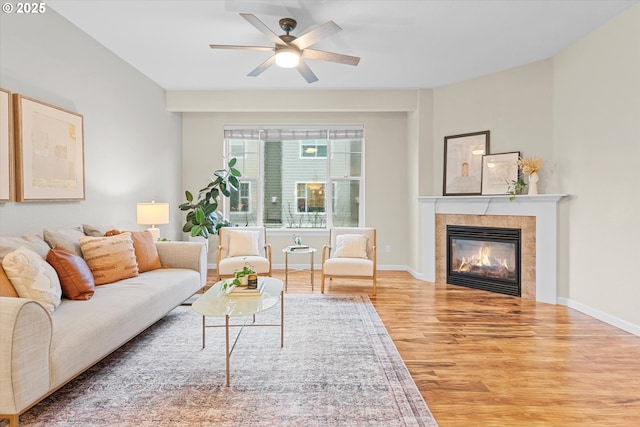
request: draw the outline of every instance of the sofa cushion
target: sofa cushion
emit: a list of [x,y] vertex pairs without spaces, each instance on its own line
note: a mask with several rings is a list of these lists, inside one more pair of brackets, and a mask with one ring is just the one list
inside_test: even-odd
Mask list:
[[[76,228],[54,230],[50,229],[44,229],[43,234],[44,239],[49,245],[52,248],[59,246],[80,256],[83,256],[79,242],[79,238],[86,236],[80,227],[74,227]],[[42,257],[46,257],[46,253],[45,255]]]
[[229,244],[228,257],[247,256],[256,256],[260,255],[258,242],[259,236],[259,231],[243,230],[225,230],[225,234],[228,234]]
[[41,235],[33,233],[31,234],[26,234],[19,237],[10,237],[4,236],[0,237],[0,261],[9,253],[20,247],[25,247],[32,250],[37,253],[44,259],[51,248],[44,240]]
[[11,283],[3,268],[0,263],[0,296],[5,297],[19,297],[15,289]]
[[365,235],[357,234],[342,234],[336,236],[336,250],[333,257],[342,258],[367,258],[367,238]]
[[29,298],[35,300],[52,313],[61,301],[61,286],[57,275],[53,267],[46,262],[42,257],[35,252],[25,247],[21,247],[6,255],[1,264],[20,298]]
[[60,280],[63,296],[72,300],[89,300],[94,294],[95,283],[92,273],[84,259],[71,252],[70,252],[59,246],[49,250],[46,261],[53,266]]
[[105,235],[107,231],[111,230],[116,228],[113,226],[99,226],[83,224],[82,227],[84,234],[88,236],[95,237],[101,237]]
[[109,237],[92,237],[86,236],[79,239],[84,257],[93,275],[96,286],[110,283],[127,278],[138,276],[138,270],[132,238],[130,233],[123,233]]

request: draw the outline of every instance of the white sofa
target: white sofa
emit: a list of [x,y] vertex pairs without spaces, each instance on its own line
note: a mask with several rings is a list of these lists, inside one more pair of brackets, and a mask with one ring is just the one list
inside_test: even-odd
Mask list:
[[137,276],[103,286],[96,286],[94,296],[88,302],[64,299],[52,314],[34,300],[22,298],[0,297],[0,418],[8,418],[12,427],[18,425],[19,415],[137,335],[202,288],[206,283],[207,272],[206,247],[200,242],[157,242],[156,245],[162,266],[171,266],[142,273]]

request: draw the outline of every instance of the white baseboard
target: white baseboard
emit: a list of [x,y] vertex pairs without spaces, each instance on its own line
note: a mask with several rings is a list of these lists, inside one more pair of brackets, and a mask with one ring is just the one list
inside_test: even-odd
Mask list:
[[564,305],[568,307],[576,310],[625,331],[640,337],[640,325],[636,325],[588,306],[564,297],[558,297],[557,300],[558,304]]

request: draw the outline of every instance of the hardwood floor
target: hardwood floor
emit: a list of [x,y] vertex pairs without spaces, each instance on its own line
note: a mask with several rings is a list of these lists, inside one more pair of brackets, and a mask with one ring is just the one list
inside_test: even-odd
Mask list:
[[[459,287],[421,281],[404,272],[378,271],[378,296],[372,297],[370,282],[362,280],[333,280],[324,293],[343,294],[367,292],[432,413],[441,427],[496,426],[640,426],[640,338],[566,307],[528,301],[517,298]],[[311,293],[307,272],[297,272],[289,275],[288,293]],[[319,275],[316,271],[315,293],[320,293]],[[275,271],[273,276],[284,280],[284,271]]]

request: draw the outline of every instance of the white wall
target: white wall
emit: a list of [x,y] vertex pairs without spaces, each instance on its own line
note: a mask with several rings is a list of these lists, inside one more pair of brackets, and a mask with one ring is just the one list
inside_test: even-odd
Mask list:
[[[208,183],[212,172],[223,165],[222,153],[224,148],[223,131],[225,125],[250,124],[278,125],[297,124],[365,124],[365,226],[377,227],[378,259],[382,267],[395,265],[404,268],[408,255],[409,227],[407,221],[409,213],[407,208],[411,203],[406,187],[407,137],[407,113],[306,113],[284,112],[257,112],[253,113],[184,113],[183,132],[184,184],[186,189],[196,191]],[[278,232],[269,230],[269,240],[272,244],[274,264],[285,264],[281,249],[291,244],[291,232],[286,231]],[[302,235],[305,242],[319,249],[328,242],[327,233],[304,231]],[[254,97],[248,109],[271,105],[273,92],[264,97],[258,96]],[[215,263],[215,251],[209,251],[209,263]],[[296,108],[295,99],[291,99],[287,108]],[[391,253],[385,253],[386,244],[391,246]],[[216,245],[215,237],[209,244]],[[319,252],[315,262],[320,263]]]
[[552,110],[552,60],[545,60],[516,68],[451,85],[434,89],[434,124],[433,187],[430,195],[442,195],[444,136],[480,131],[490,130],[490,154],[505,152],[520,151],[522,156],[532,156],[544,158],[544,163],[540,174],[539,191],[549,193],[556,192],[555,175]]
[[569,286],[563,293],[570,305],[600,317],[610,317],[613,323],[628,322],[640,326],[640,276],[637,271],[640,260],[640,191],[638,185],[638,174],[640,158],[640,5],[636,5],[576,43],[554,58],[554,135],[558,190],[571,194],[570,204],[562,209],[562,237],[561,246],[566,248],[559,263],[566,266],[562,278]]
[[84,122],[86,201],[78,202],[36,203],[0,203],[0,235],[16,235],[27,232],[41,232],[43,227],[60,228],[78,226],[83,223],[115,226],[122,229],[143,229],[136,222],[135,203],[153,200],[170,202],[172,225],[160,226],[163,237],[176,238],[181,236],[181,212],[176,208],[182,197],[181,166],[181,115],[165,111],[165,91],[49,8],[46,14],[36,15],[0,14],[0,87],[33,98],[82,114]]

